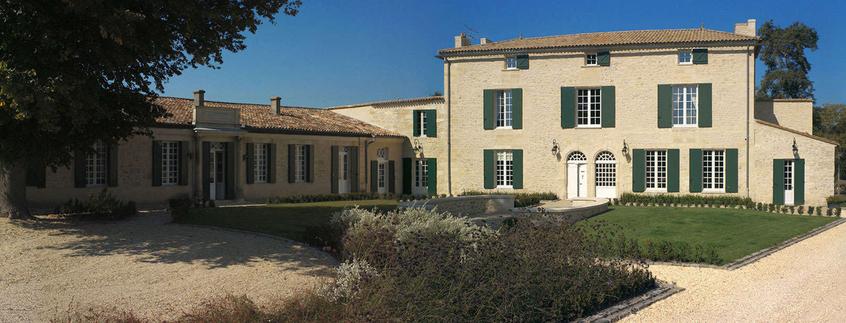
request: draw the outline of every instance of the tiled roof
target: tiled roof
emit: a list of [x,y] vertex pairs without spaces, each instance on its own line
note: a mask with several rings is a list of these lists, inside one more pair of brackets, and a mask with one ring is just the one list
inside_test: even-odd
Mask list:
[[[249,130],[297,134],[335,135],[346,136],[378,136],[401,137],[400,134],[324,109],[284,106],[280,115],[276,115],[269,104],[252,104],[205,101],[205,107],[236,109],[241,110],[241,122],[244,127]],[[160,125],[181,126],[192,126],[193,116],[193,100],[185,98],[165,97],[159,97],[154,100],[154,103],[164,108],[171,115],[157,120]]]
[[646,30],[588,33],[528,38],[521,38],[483,44],[479,44],[439,50],[439,54],[446,56],[463,53],[481,53],[495,51],[537,50],[564,48],[595,47],[627,45],[666,44],[693,44],[723,42],[746,43],[756,43],[758,38],[702,28],[688,29]]
[[412,98],[389,100],[377,101],[355,104],[339,106],[331,107],[328,109],[332,110],[337,109],[352,108],[366,106],[398,105],[411,104],[430,102],[444,102],[444,96],[436,96],[422,97],[416,98]]

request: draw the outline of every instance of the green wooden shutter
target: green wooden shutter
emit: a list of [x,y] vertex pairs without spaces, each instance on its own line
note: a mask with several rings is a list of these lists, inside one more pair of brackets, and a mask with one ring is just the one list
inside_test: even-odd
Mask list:
[[773,204],[782,205],[784,204],[784,160],[776,159],[773,162]]
[[202,167],[202,183],[204,200],[209,200],[210,198],[210,143],[208,142],[202,142],[201,169]]
[[350,172],[351,192],[359,192],[360,188],[359,183],[359,146],[348,146],[349,152],[350,165],[349,163]]
[[437,110],[425,110],[426,116],[427,124],[425,129],[427,137],[431,137],[433,138],[437,137]]
[[492,189],[496,187],[494,179],[495,150],[484,150],[484,165],[483,169],[484,173],[484,189]]
[[575,106],[575,87],[561,87],[561,127],[565,129],[568,128],[574,128],[576,123]]
[[520,69],[529,69],[529,55],[527,54],[521,54],[516,56],[516,60],[517,68]]
[[642,149],[633,149],[632,172],[632,188],[633,192],[645,192],[645,151]]
[[693,49],[692,52],[692,60],[693,64],[707,64],[708,62],[708,50],[706,49]]
[[658,85],[658,128],[672,128],[672,89],[671,85]]
[[330,151],[331,156],[330,157],[330,192],[334,194],[339,193],[339,182],[338,184],[339,176],[339,157],[338,159],[339,151],[339,147],[336,145],[332,145]]
[[805,203],[804,199],[805,191],[805,166],[804,159],[794,159],[794,205],[801,205]]
[[226,161],[225,170],[225,199],[234,199],[236,194],[235,193],[236,184],[235,181],[235,174],[236,170],[235,166],[236,160],[236,146],[234,142],[225,142],[225,157]]
[[184,186],[188,185],[189,173],[189,163],[190,141],[180,141],[179,152],[179,164],[178,185]]
[[371,192],[373,193],[377,193],[378,191],[378,181],[377,183],[378,177],[378,163],[376,160],[372,160],[370,164],[370,184]]
[[712,87],[711,83],[703,83],[698,85],[698,127],[712,127]]
[[421,110],[413,110],[412,113],[412,117],[413,121],[412,123],[413,127],[413,131],[412,132],[414,137],[417,137],[421,135],[420,130],[419,122]]
[[153,155],[152,164],[152,186],[162,186],[162,162],[161,145],[161,141],[155,140],[152,143],[152,157]]
[[276,183],[277,172],[276,171],[276,157],[277,153],[276,144],[272,143],[268,145],[267,159],[268,171],[268,183]]
[[74,187],[79,188],[83,188],[87,186],[86,171],[86,159],[87,155],[83,152],[77,150],[74,154]]
[[395,193],[395,161],[391,160],[389,161],[388,162],[388,191],[391,195]]
[[513,166],[513,180],[512,187],[515,189],[523,189],[523,150],[512,150]]
[[427,191],[430,196],[437,195],[437,160],[434,158],[428,158],[426,162],[427,162]]
[[679,192],[680,188],[679,181],[679,160],[680,158],[679,149],[668,149],[667,152],[667,161],[668,165],[667,170],[667,188],[668,192]]
[[702,172],[703,168],[702,163],[702,149],[689,149],[689,191],[692,193],[702,192]]
[[490,130],[495,129],[496,123],[494,109],[496,90],[483,90],[483,114],[484,130]]
[[522,129],[522,125],[523,95],[522,89],[517,88],[511,90],[512,98],[512,129]]
[[295,163],[296,145],[294,144],[288,144],[287,169],[288,183],[295,183],[295,171],[296,167]]
[[306,171],[305,169],[306,177],[306,182],[313,183],[314,179],[314,145],[305,145],[306,161]]
[[726,170],[725,184],[726,192],[731,193],[738,193],[738,149],[727,149],[726,152],[725,168]]
[[402,195],[412,195],[412,158],[402,158]]
[[601,126],[604,128],[611,128],[615,127],[615,86],[602,86],[601,89]]
[[119,169],[118,156],[118,144],[112,144],[107,146],[107,160],[108,164],[107,175],[107,182],[108,186],[113,187],[118,186]]
[[610,52],[608,51],[597,52],[597,65],[602,66],[610,66]]
[[253,184],[255,180],[254,175],[255,157],[254,159],[255,147],[255,143],[246,143],[246,151],[245,174],[246,184]]

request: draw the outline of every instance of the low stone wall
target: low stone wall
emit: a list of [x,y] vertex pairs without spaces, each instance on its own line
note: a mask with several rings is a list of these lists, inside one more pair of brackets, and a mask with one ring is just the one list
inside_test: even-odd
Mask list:
[[441,212],[447,212],[455,215],[472,217],[484,215],[503,214],[509,213],[514,207],[514,197],[509,195],[479,195],[475,196],[468,196],[450,197],[430,199],[401,201],[398,206],[401,208],[419,208],[432,209],[436,208]]
[[573,223],[584,220],[603,213],[608,210],[608,201],[598,201],[587,205],[557,208],[545,208],[543,207],[527,208],[515,211],[515,215],[519,216],[522,215],[524,216],[532,214],[542,214],[546,216],[552,217],[559,221],[564,221],[568,223]]

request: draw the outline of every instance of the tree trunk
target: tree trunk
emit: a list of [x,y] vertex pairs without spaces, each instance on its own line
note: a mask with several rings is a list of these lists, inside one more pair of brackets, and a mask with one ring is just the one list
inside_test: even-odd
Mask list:
[[18,161],[10,164],[0,162],[0,216],[5,216],[11,219],[28,219],[32,218],[31,214],[28,207],[26,196],[26,168],[22,161]]

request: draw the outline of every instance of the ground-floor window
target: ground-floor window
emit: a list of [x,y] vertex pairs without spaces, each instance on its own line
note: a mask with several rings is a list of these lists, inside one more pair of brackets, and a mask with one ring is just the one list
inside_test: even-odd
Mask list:
[[180,143],[177,141],[162,141],[160,145],[161,153],[161,185],[174,185],[178,184],[179,176],[179,157]]
[[294,174],[295,182],[299,183],[306,182],[306,178],[307,174],[306,172],[307,152],[307,145],[296,145],[295,150],[295,159],[294,157],[295,165]]
[[704,150],[702,153],[703,158],[702,162],[703,170],[702,180],[703,190],[708,191],[712,191],[725,192],[725,150]]
[[268,144],[255,144],[254,153],[254,169],[254,177],[255,183],[266,183],[268,180],[268,152],[270,145]]
[[616,187],[616,162],[613,154],[609,152],[601,152],[596,159],[596,171],[595,178],[596,186],[603,187]]
[[385,193],[385,190],[387,182],[387,172],[386,170],[387,166],[387,162],[380,160],[377,164],[377,185],[379,193]]
[[785,160],[784,163],[784,190],[789,191],[793,190],[793,183],[794,185],[793,176],[793,166],[794,164],[792,160]]
[[645,152],[646,154],[645,159],[646,177],[645,175],[646,183],[646,189],[650,190],[665,191],[667,188],[667,150],[650,150]]
[[106,185],[107,167],[107,146],[101,142],[93,144],[93,152],[88,154],[86,160],[86,186],[97,186]]
[[513,153],[510,151],[500,151],[496,153],[496,186],[499,188],[509,188],[513,187]]
[[415,162],[415,187],[418,188],[418,192],[422,193],[426,192],[428,176],[428,164],[426,159],[417,159]]

